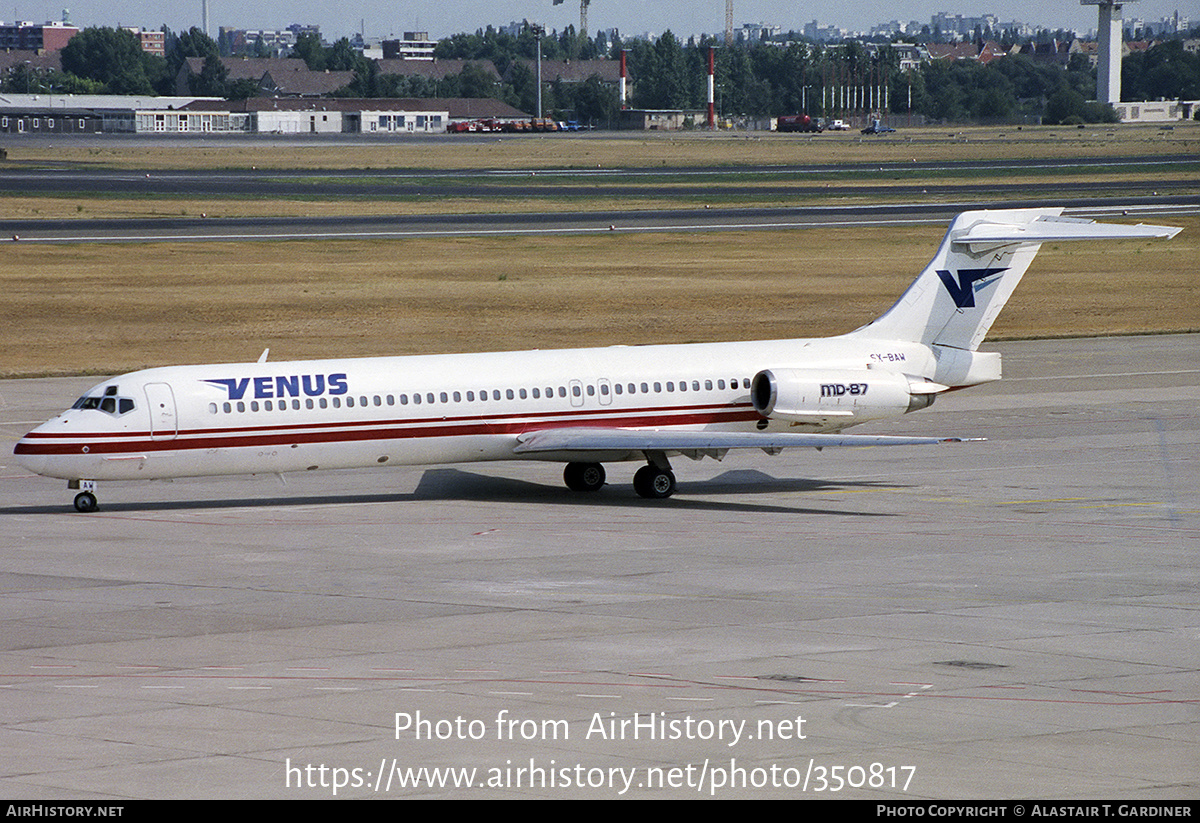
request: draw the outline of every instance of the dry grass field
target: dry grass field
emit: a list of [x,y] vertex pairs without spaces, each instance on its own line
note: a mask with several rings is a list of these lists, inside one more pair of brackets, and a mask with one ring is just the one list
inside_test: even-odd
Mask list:
[[[109,372],[173,363],[253,360],[268,346],[276,359],[813,336],[845,332],[874,317],[894,301],[932,254],[944,229],[932,227],[591,236],[352,242],[339,241],[65,246],[9,245],[0,259],[0,288],[4,292],[2,376]],[[993,338],[1200,330],[1200,217],[1163,221],[1186,227],[1173,241],[1127,241],[1105,245],[1047,244],[997,324]]]
[[[39,245],[7,242],[0,257],[0,376],[115,372],[171,363],[254,360],[266,346],[276,359],[831,335],[854,328],[888,307],[932,254],[944,228],[890,228],[437,240]],[[538,169],[608,166],[729,166],[756,164],[1038,157],[1200,155],[1200,127],[1186,123],[1170,131],[1153,128],[906,130],[896,139],[862,139],[857,133],[810,136],[733,134],[530,136],[494,140],[445,138],[395,143],[306,144],[302,141],[191,139],[178,145],[129,141],[10,145],[8,167],[85,164],[144,170],[168,167]],[[1200,217],[1159,220],[1186,227],[1173,242],[1046,247],[995,329],[994,336],[1051,336],[1200,330]],[[532,198],[516,206],[496,197],[423,203],[366,199],[136,198],[73,195],[37,196],[0,195],[0,218],[177,215],[294,215],[563,208],[563,200]],[[575,197],[570,209],[618,204]],[[638,207],[667,206],[673,201],[650,194]],[[1164,173],[1149,167],[1132,174],[1142,181]]]

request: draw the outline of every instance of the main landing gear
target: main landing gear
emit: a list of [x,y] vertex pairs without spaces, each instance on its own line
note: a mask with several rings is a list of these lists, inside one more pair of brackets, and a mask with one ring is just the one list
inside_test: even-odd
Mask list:
[[564,480],[568,488],[574,491],[583,492],[597,491],[605,484],[606,474],[602,465],[598,463],[583,463],[573,462],[567,464],[564,471]]
[[[634,488],[639,496],[649,499],[666,499],[676,492],[676,479],[665,456],[657,452],[647,456],[650,462],[636,472],[633,481]],[[602,465],[598,463],[583,463],[573,462],[566,465],[564,472],[564,481],[569,489],[580,492],[593,492],[599,490],[605,483],[606,474]]]
[[676,491],[676,478],[670,469],[663,469],[651,464],[643,467],[636,472],[633,481],[634,489],[641,497],[649,499],[664,499],[669,497]]

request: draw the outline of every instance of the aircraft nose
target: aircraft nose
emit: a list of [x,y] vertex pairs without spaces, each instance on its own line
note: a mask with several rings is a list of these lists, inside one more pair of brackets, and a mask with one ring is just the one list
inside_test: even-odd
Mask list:
[[36,474],[44,474],[49,457],[42,453],[38,446],[38,436],[48,424],[44,423],[29,432],[17,442],[14,448],[14,456],[17,463],[24,468]]
[[46,457],[32,452],[26,439],[22,438],[16,445],[14,449],[14,454],[16,462],[25,469],[36,474],[41,474],[45,467]]

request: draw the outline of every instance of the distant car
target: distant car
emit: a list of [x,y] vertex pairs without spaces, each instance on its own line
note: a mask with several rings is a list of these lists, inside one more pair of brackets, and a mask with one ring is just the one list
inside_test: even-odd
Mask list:
[[897,130],[888,126],[882,124],[879,119],[873,119],[871,124],[861,130],[861,133],[865,135],[876,134],[893,133]]
[[825,124],[824,129],[828,131],[842,131],[849,130],[849,126],[841,119],[836,119],[834,120],[828,120]]

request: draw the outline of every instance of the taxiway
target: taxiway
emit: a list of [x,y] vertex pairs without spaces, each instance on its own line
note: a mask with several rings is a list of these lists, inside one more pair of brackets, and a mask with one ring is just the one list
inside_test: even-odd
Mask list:
[[0,684],[4,697],[0,791],[9,798],[331,797],[367,797],[523,797],[1200,798],[1195,752],[1200,733],[1196,552],[1200,535],[1200,335],[1003,343],[1005,381],[939,399],[933,408],[873,432],[988,437],[988,441],[931,447],[732,455],[722,464],[677,459],[678,497],[652,504],[633,495],[623,466],[610,466],[611,486],[586,498],[565,491],[556,464],[500,464],[297,475],[103,486],[99,514],[75,514],[63,482],[28,476],[11,460],[11,443],[35,423],[66,406],[97,378],[0,381],[0,429],[8,443],[0,472]]

